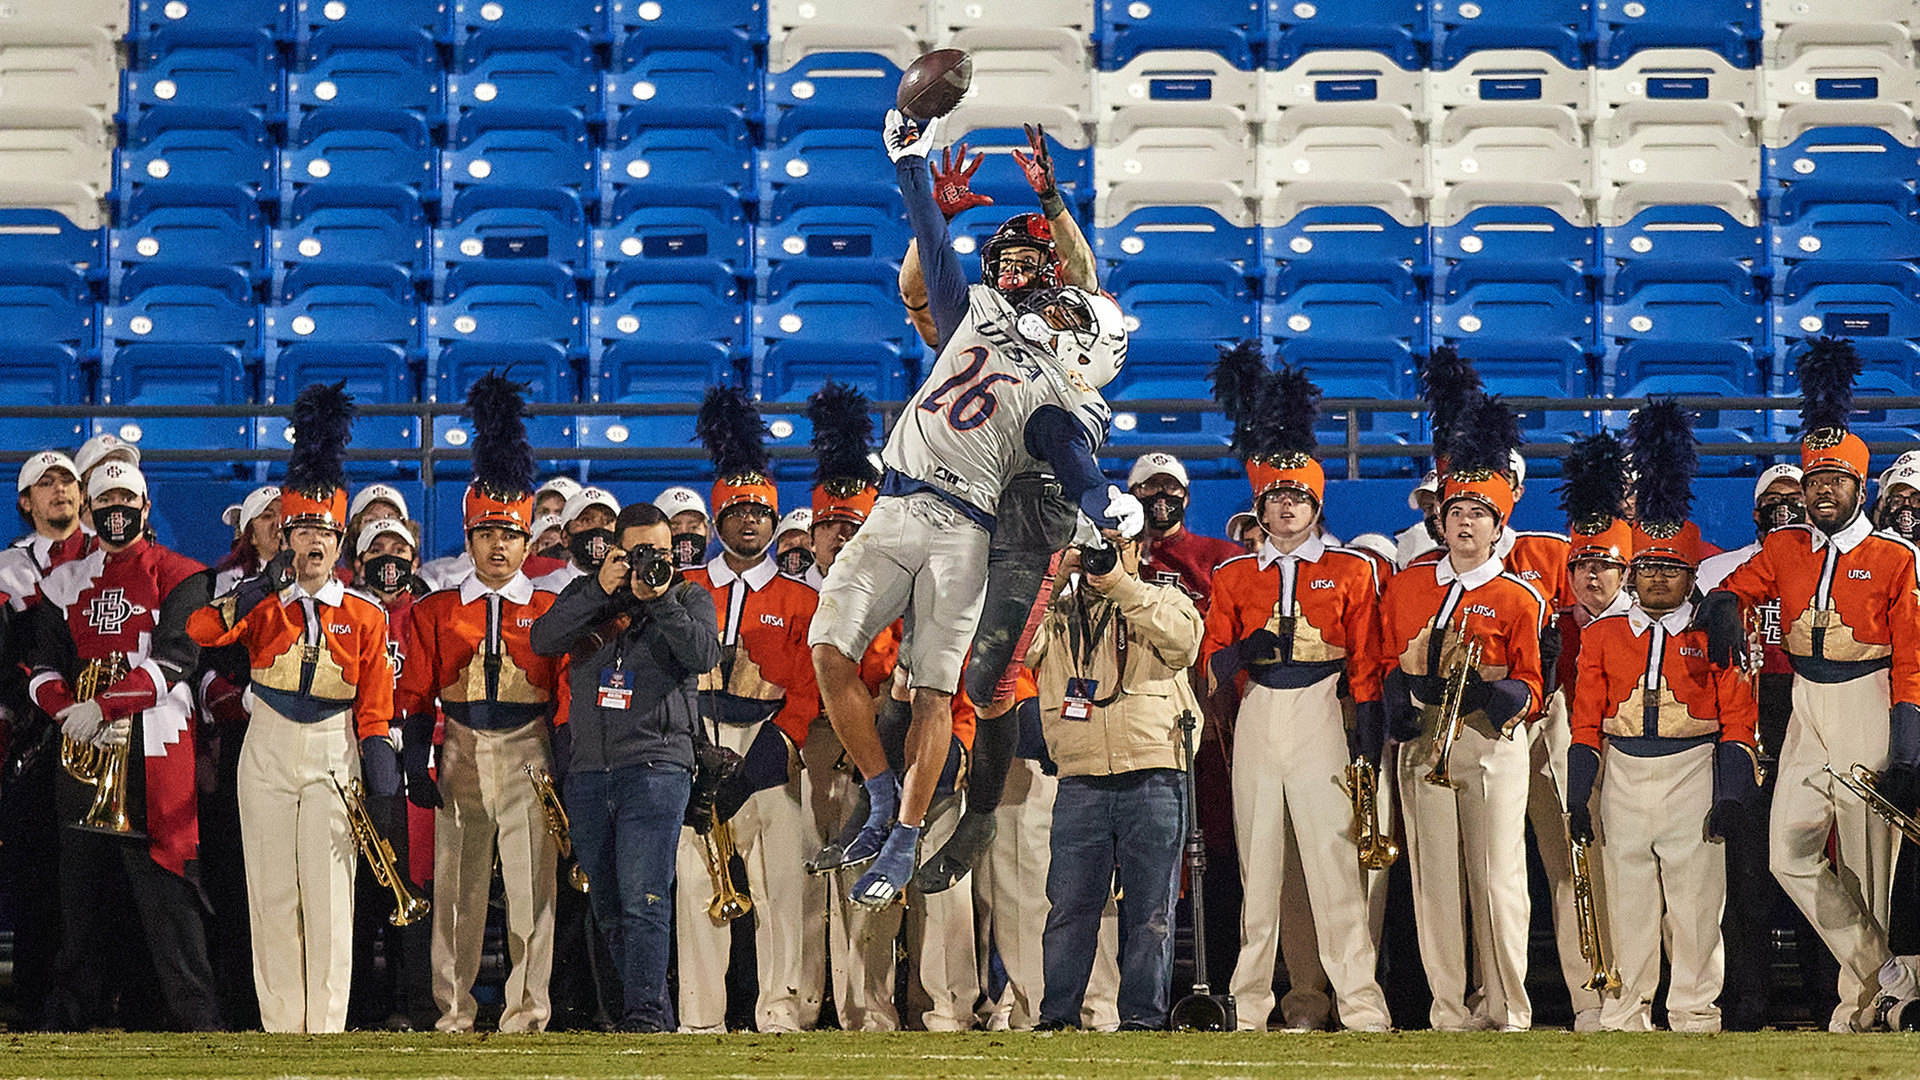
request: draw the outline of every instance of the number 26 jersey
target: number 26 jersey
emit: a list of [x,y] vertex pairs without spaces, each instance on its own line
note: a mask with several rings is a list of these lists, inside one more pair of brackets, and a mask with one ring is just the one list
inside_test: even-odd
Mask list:
[[1065,410],[1083,429],[1093,451],[1104,442],[1111,413],[1101,394],[1076,376],[1066,375],[1050,357],[1013,335],[1015,309],[994,288],[973,284],[966,319],[952,334],[931,372],[896,423],[882,453],[883,464],[892,471],[945,492],[991,516],[1006,484],[1014,475],[1051,469],[1027,448],[1026,427],[1030,417],[1049,404]]

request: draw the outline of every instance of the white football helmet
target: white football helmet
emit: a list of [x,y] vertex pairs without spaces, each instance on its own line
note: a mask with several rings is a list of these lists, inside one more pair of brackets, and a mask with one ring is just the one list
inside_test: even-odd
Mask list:
[[1021,304],[1015,326],[1021,337],[1052,357],[1069,376],[1083,380],[1089,389],[1099,390],[1112,381],[1126,360],[1128,337],[1122,313],[1113,299],[1072,285],[1038,291]]

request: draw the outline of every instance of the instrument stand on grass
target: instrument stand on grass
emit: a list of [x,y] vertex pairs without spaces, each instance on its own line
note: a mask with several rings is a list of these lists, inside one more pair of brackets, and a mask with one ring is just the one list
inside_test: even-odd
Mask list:
[[1232,993],[1211,993],[1206,964],[1205,914],[1203,883],[1206,862],[1204,839],[1199,823],[1193,740],[1198,721],[1190,709],[1180,716],[1186,767],[1184,780],[1189,826],[1184,855],[1189,879],[1190,909],[1192,913],[1195,981],[1191,993],[1176,1003],[1170,1014],[1170,1027],[1175,1030],[1234,1032],[1238,1026],[1236,1004]]

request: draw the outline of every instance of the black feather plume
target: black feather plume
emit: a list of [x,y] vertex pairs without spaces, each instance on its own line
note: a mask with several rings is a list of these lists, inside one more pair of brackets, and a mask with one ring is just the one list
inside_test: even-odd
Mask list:
[[1596,523],[1601,527],[1623,515],[1626,493],[1624,448],[1611,432],[1603,432],[1577,442],[1563,464],[1559,502],[1570,523],[1583,528]]
[[1802,395],[1801,426],[1804,433],[1832,428],[1845,429],[1853,404],[1854,383],[1863,365],[1850,340],[1824,336],[1814,340],[1799,360],[1797,370]]
[[1419,371],[1421,394],[1428,406],[1436,460],[1450,457],[1448,450],[1463,413],[1482,393],[1483,384],[1471,361],[1461,357],[1451,346],[1440,346],[1433,350]]
[[1512,452],[1524,443],[1517,415],[1501,396],[1480,394],[1468,401],[1460,412],[1449,438],[1448,470],[1453,473],[1480,471],[1504,473],[1510,469]]
[[770,470],[770,455],[765,446],[766,427],[756,405],[743,389],[731,386],[715,386],[708,389],[697,418],[696,431],[711,457],[717,476],[725,478],[752,474],[766,476]]
[[1231,347],[1220,347],[1219,356],[1210,373],[1214,396],[1227,418],[1237,426],[1257,407],[1259,394],[1268,370],[1259,342],[1244,339]]
[[314,383],[307,386],[299,393],[292,410],[294,443],[288,462],[286,484],[289,488],[314,497],[325,497],[346,485],[344,465],[346,447],[351,438],[351,425],[357,409],[352,398],[345,390],[345,381],[332,384]]
[[1691,414],[1680,408],[1672,398],[1651,400],[1635,412],[1629,421],[1628,439],[1635,482],[1636,513],[1639,521],[1646,524],[1675,524],[1687,521],[1691,513],[1692,481],[1698,466],[1698,452]]
[[528,384],[514,382],[495,371],[490,371],[472,384],[466,398],[466,411],[474,426],[472,469],[475,483],[492,495],[504,499],[517,499],[533,493],[535,464],[526,431],[527,410],[524,395],[528,389]]
[[1284,364],[1267,378],[1261,392],[1262,429],[1271,416],[1271,430],[1262,430],[1267,438],[1266,454],[1296,453],[1312,456],[1317,447],[1314,429],[1319,417],[1322,393],[1302,369]]
[[864,486],[877,483],[879,477],[870,457],[873,428],[870,403],[863,393],[844,383],[829,382],[808,399],[807,415],[813,426],[812,443],[816,458],[814,481],[821,484],[852,480]]

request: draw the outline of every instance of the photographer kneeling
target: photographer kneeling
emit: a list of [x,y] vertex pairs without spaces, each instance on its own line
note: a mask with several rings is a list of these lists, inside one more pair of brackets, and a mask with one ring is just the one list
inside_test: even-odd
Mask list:
[[623,509],[616,523],[615,545],[595,572],[573,581],[531,629],[531,645],[541,656],[569,655],[571,758],[564,794],[576,854],[591,883],[589,895],[598,924],[616,961],[625,995],[621,1031],[666,1032],[676,1028],[666,991],[677,846],[694,776],[698,677],[720,662],[716,614],[709,592],[684,581],[673,567],[671,527],[663,513],[650,504]]
[[[1094,959],[1100,917],[1118,873],[1123,946],[1118,1004],[1122,1030],[1163,1029],[1167,1023],[1173,948],[1172,932],[1185,818],[1182,712],[1199,710],[1186,671],[1198,655],[1204,627],[1192,600],[1177,587],[1145,583],[1139,577],[1139,548],[1134,541],[1117,541],[1114,548],[1070,549],[1063,555],[1053,601],[1027,656],[1036,670],[1045,742],[1061,778],[1053,812],[1047,894],[1051,907],[1043,934],[1044,991],[1037,1031],[1077,1027]],[[1076,589],[1064,588],[1084,557],[1090,560]]]

